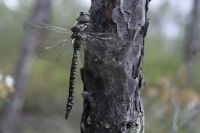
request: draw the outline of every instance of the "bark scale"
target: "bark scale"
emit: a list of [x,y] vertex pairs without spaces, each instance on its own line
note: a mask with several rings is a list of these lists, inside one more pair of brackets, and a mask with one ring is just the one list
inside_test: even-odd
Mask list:
[[[148,8],[149,0],[92,0],[92,4],[90,9],[91,17],[91,30],[96,33],[109,33],[112,39],[100,41],[105,42],[94,51],[99,51],[98,56],[94,53],[86,50],[85,57],[85,62],[84,67],[81,71],[82,79],[84,83],[84,90],[83,94],[84,100],[84,104],[81,125],[81,133],[144,133],[144,111],[139,91],[143,86],[144,81],[142,71],[141,73],[144,54],[144,38],[146,34],[148,26],[147,12]],[[90,45],[96,46],[94,41]]]
[[185,46],[184,52],[184,56],[186,69],[186,78],[188,82],[192,81],[192,78],[191,71],[194,61],[195,56],[196,56],[199,51],[198,41],[199,37],[199,32],[200,12],[200,0],[193,0],[193,4],[192,9],[190,15],[190,21],[187,26]]

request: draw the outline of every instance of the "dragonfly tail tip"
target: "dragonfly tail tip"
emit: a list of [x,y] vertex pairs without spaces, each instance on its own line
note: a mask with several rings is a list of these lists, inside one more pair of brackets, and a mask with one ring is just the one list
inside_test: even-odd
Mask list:
[[65,115],[65,119],[67,120],[69,115],[67,112]]

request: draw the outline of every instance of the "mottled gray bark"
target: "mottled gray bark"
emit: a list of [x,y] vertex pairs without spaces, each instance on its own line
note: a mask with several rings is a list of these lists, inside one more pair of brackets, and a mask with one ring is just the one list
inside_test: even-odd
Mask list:
[[193,63],[193,60],[195,56],[199,50],[199,45],[198,47],[199,41],[198,43],[199,35],[200,35],[199,32],[200,13],[200,0],[193,0],[193,4],[192,9],[190,15],[190,17],[186,32],[186,37],[184,53],[186,68],[186,77],[188,81],[190,81],[192,80],[191,71]]
[[[144,113],[139,91],[142,87],[144,82],[142,71],[141,73],[144,53],[144,39],[148,26],[147,12],[148,8],[149,0],[92,0],[92,3],[90,11],[91,15],[91,30],[97,33],[107,33],[112,37],[107,39],[102,39],[101,44],[97,49],[93,48],[100,53],[97,54],[86,50],[85,57],[85,62],[84,67],[81,71],[82,79],[84,83],[84,90],[83,94],[84,100],[84,107],[81,124],[81,133],[144,133]],[[89,45],[95,45],[95,41]]]
[[[25,99],[24,98],[27,80],[31,69],[32,60],[34,53],[35,48],[39,40],[35,38],[32,37],[34,36],[41,37],[42,33],[41,31],[37,30],[33,30],[28,27],[27,27],[23,41],[22,40],[21,51],[20,56],[16,66],[16,71],[14,79],[15,81],[15,91],[11,97],[10,98],[8,103],[5,108],[4,115],[2,120],[0,132],[3,133],[16,133],[17,131],[20,118],[20,112],[22,108]],[[48,23],[48,22],[50,18],[50,13],[51,1],[49,0],[37,0],[35,7],[33,11],[33,17],[32,15],[31,20],[35,23]]]

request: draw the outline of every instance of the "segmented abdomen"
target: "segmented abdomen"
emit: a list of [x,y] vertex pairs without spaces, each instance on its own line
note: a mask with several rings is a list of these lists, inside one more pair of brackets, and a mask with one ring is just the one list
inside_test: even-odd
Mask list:
[[74,95],[75,83],[76,73],[78,60],[79,52],[80,48],[78,47],[79,48],[74,48],[74,51],[72,59],[71,69],[70,74],[69,87],[68,102],[67,100],[66,113],[65,117],[67,120],[70,111],[71,111],[73,104],[74,100],[73,102]]

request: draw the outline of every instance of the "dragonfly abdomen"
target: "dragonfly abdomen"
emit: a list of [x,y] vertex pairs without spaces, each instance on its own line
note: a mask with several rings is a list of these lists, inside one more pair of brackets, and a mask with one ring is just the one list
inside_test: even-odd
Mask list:
[[[74,96],[75,83],[76,73],[77,67],[79,54],[80,46],[79,46],[75,48],[74,46],[74,51],[72,59],[71,69],[70,74],[69,87],[68,102],[67,100],[66,113],[65,117],[67,120],[70,111],[71,111],[73,104],[74,100],[73,102]],[[75,42],[74,45],[77,45]]]

